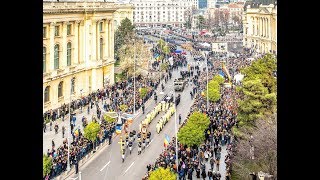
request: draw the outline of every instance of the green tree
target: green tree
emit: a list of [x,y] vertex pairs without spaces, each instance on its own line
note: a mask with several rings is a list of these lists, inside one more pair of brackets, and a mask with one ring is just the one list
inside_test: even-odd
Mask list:
[[[213,102],[214,102],[218,101],[221,97],[220,88],[220,86],[218,82],[214,80],[210,80],[212,81],[209,81],[208,86],[209,100]],[[205,91],[205,96],[207,96],[207,91]]]
[[213,77],[213,81],[214,81],[221,85],[223,82],[224,84],[224,78],[220,75],[216,75]]
[[198,21],[197,24],[198,29],[202,30],[205,24],[205,20],[203,16],[201,15],[200,14],[197,18]]
[[114,44],[115,54],[117,58],[118,56],[118,51],[123,44],[129,40],[131,40],[134,36],[134,26],[131,21],[130,19],[126,18],[122,20],[120,25],[117,29],[115,33],[115,39],[114,37],[115,42]]
[[100,125],[98,123],[94,122],[90,122],[84,129],[84,137],[88,139],[93,142],[93,148],[95,144],[95,140],[97,139],[97,136],[100,130]]
[[149,180],[176,180],[177,178],[177,174],[173,172],[168,168],[165,169],[161,167],[160,167],[156,169],[150,173],[150,175]]
[[271,113],[275,110],[276,98],[276,94],[274,93],[268,93],[268,88],[264,87],[260,79],[257,79],[253,80],[248,80],[243,82],[243,87],[240,88],[240,92],[244,93],[244,97],[242,100],[238,100],[238,120],[242,121],[247,125],[254,125],[254,120],[260,118],[265,114]]
[[52,167],[53,163],[52,162],[52,158],[46,155],[43,155],[43,176],[45,176],[49,174],[50,174]]
[[188,123],[182,127],[179,131],[177,135],[178,136],[178,140],[181,144],[186,145],[189,147],[194,146],[194,145],[198,146],[203,143],[203,142],[205,139],[204,131],[201,127],[197,126],[196,125],[191,123]]
[[125,104],[121,104],[120,107],[119,107],[122,112],[126,112],[128,110],[128,106]]
[[140,96],[143,100],[145,98],[148,92],[148,89],[146,88],[141,88],[140,91]]
[[210,123],[209,117],[205,114],[202,113],[198,111],[196,111],[192,113],[188,119],[188,124],[192,124],[198,127],[202,130],[204,131],[204,130],[209,127],[208,126]]
[[277,70],[277,62],[276,58],[272,55],[268,54],[255,61],[248,67],[241,70],[241,72],[245,75],[243,81],[247,81],[257,79],[261,79],[263,86],[267,87],[267,88],[270,94],[271,93],[276,92],[277,85],[277,81],[275,77],[274,79],[273,73]]
[[106,114],[104,117],[105,121],[108,123],[112,123],[116,121],[116,118],[113,118],[109,116]]
[[166,71],[167,70],[169,66],[168,63],[163,63],[160,65],[161,71]]

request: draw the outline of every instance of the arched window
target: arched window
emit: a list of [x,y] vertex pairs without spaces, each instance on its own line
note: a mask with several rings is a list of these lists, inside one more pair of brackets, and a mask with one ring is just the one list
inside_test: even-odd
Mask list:
[[59,46],[57,43],[54,47],[54,69],[59,69]]
[[67,47],[67,66],[70,66],[71,64],[71,42],[68,42]]
[[64,96],[63,95],[63,81],[59,83],[58,88],[58,97]]
[[71,81],[71,93],[74,93],[75,91],[75,78],[72,78]]
[[50,86],[48,86],[45,88],[44,97],[44,102],[46,102],[50,101]]
[[100,59],[103,59],[103,38],[100,38]]
[[47,72],[46,71],[46,47],[43,47],[43,73]]

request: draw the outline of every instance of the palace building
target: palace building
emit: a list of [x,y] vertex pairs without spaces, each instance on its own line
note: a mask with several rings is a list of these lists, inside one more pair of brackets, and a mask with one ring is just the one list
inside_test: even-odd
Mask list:
[[244,13],[243,18],[243,34],[244,32],[243,46],[247,48],[253,48],[256,52],[261,53],[272,53],[277,54],[277,8],[276,1],[272,0],[255,0],[253,1],[247,1],[245,5]]
[[63,104],[79,98],[104,87],[105,86],[114,83],[114,33],[116,29],[115,22],[121,21],[121,19],[127,17],[132,20],[132,5],[120,5],[113,2],[79,2],[73,1],[57,2],[43,1],[43,89],[44,111],[57,108]]

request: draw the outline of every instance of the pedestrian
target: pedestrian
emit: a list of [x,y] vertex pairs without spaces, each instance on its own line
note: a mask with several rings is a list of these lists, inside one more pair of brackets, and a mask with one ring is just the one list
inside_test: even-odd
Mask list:
[[198,167],[196,170],[196,176],[199,180],[200,176],[200,169]]
[[181,118],[182,120],[181,115],[181,114],[179,114],[179,126],[181,123]]
[[50,127],[50,131],[52,131],[52,120],[50,120],[50,125],[49,123]]
[[55,145],[53,138],[52,141],[52,149],[54,149]]
[[108,136],[109,142],[109,146],[112,142],[112,133],[113,132],[109,131]]
[[145,112],[145,108],[144,104],[142,104],[142,109],[144,115]]
[[78,160],[75,160],[75,174],[78,174]]
[[202,175],[203,180],[207,179],[206,178],[206,174],[205,170],[202,170],[201,177]]
[[62,126],[62,138],[64,138],[65,130],[65,126]]
[[46,123],[44,121],[43,126],[43,130],[45,134],[46,131]]

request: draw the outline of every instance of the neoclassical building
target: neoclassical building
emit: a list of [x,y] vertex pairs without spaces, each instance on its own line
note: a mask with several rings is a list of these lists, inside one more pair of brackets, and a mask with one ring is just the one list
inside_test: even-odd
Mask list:
[[123,7],[111,2],[43,2],[43,3],[43,89],[44,111],[51,109],[55,109],[65,103],[69,103],[71,99],[76,99],[102,88],[106,85],[114,83],[114,35],[115,29],[114,24],[115,20],[114,13]]
[[243,17],[243,32],[244,36],[243,43],[244,47],[253,48],[256,52],[261,53],[277,53],[277,7],[276,2],[271,0],[263,3],[252,2],[248,4],[246,3],[244,12]]

